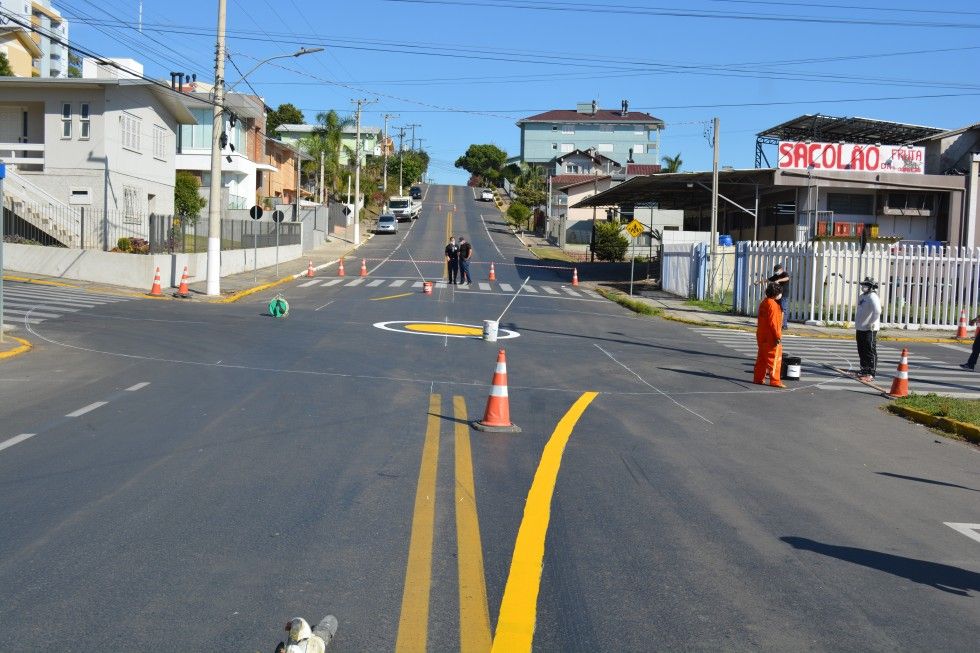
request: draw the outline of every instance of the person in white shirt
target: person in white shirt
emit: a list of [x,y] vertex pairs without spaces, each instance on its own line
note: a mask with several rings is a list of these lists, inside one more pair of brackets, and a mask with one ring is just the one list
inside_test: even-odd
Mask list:
[[871,277],[866,277],[860,284],[861,289],[855,317],[856,340],[860,364],[860,371],[858,379],[862,381],[873,381],[876,372],[877,360],[877,334],[880,329],[882,309],[880,300],[877,294],[878,285]]

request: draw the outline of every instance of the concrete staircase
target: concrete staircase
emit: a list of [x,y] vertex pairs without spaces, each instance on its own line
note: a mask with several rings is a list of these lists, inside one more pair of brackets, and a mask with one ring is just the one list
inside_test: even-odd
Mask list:
[[[46,234],[66,247],[75,248],[80,247],[81,241],[80,234],[82,222],[81,211],[56,198],[29,180],[26,176],[8,168],[4,184],[4,202],[7,209],[22,220]],[[91,246],[96,245],[95,241],[85,244]]]

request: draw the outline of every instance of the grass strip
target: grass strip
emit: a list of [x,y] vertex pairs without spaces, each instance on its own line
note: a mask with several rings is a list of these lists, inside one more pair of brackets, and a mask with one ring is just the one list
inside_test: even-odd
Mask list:
[[911,394],[906,397],[897,399],[888,405],[889,410],[910,420],[949,433],[976,444],[980,444],[980,399],[964,399],[947,397],[931,393],[925,394]]
[[663,314],[663,309],[649,305],[648,303],[634,299],[623,293],[615,291],[611,291],[601,287],[595,289],[604,297],[632,311],[642,315],[653,316],[659,316]]
[[718,301],[710,299],[688,299],[684,301],[685,305],[697,307],[709,312],[725,314],[731,314],[733,311],[732,301],[727,298],[722,301]]
[[554,260],[574,263],[579,261],[557,248],[547,247],[532,247],[528,249],[540,259]]

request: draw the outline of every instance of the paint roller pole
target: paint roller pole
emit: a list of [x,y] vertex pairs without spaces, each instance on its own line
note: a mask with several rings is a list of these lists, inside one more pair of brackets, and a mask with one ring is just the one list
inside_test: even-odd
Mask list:
[[531,277],[528,276],[514,295],[503,311],[497,319],[496,322],[500,322],[504,315],[513,303],[529,281]]
[[408,249],[406,247],[406,251],[413,265],[416,269],[420,279],[425,283],[425,279],[421,272],[419,267]]

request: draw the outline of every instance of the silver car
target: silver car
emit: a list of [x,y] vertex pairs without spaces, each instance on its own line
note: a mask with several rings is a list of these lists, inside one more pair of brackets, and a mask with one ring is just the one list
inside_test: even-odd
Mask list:
[[397,233],[397,220],[395,216],[390,214],[384,214],[379,217],[375,229],[375,233],[379,234],[382,233],[390,233],[394,234]]

